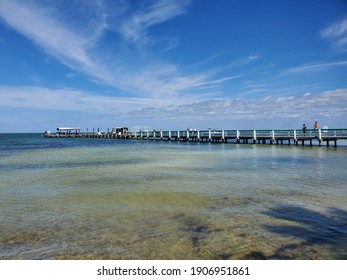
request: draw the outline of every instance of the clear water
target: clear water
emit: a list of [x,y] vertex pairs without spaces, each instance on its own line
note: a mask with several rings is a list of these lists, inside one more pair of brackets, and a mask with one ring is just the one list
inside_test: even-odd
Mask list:
[[347,259],[347,148],[275,146],[267,145],[188,143],[130,140],[96,139],[46,139],[37,134],[0,134],[0,259]]

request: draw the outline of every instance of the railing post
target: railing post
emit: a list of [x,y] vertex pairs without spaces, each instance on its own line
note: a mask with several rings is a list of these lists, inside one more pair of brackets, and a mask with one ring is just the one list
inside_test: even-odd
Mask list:
[[187,130],[187,139],[189,142],[189,130]]
[[297,143],[297,136],[295,128],[294,130],[293,136],[294,140],[294,143],[298,144]]
[[200,131],[198,129],[197,134],[198,141],[200,141]]
[[255,142],[257,139],[256,134],[256,130],[254,130],[253,133],[253,138]]
[[240,140],[240,133],[238,129],[236,132],[236,136],[238,143]]
[[275,132],[276,131],[272,130],[272,140],[274,143],[275,139]]
[[225,142],[225,132],[226,131],[222,130],[222,141]]
[[322,136],[321,129],[318,130],[318,136],[320,142],[322,140]]
[[211,141],[211,130],[209,128],[209,141]]
[[181,139],[180,138],[180,131],[177,131],[177,140]]
[[169,140],[171,140],[171,131],[169,131]]
[[163,139],[163,131],[161,129],[160,134],[160,139]]

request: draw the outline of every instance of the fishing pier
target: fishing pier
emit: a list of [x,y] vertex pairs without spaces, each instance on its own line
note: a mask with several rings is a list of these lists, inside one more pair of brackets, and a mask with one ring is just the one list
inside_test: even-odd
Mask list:
[[317,143],[320,147],[324,142],[328,148],[331,142],[335,148],[338,140],[347,140],[347,129],[309,129],[304,133],[301,129],[287,130],[222,130],[218,129],[198,130],[194,129],[180,130],[158,130],[134,131],[130,133],[126,127],[113,129],[107,132],[93,132],[81,133],[79,128],[57,128],[57,133],[51,133],[47,130],[44,134],[44,137],[51,138],[76,138],[80,137],[87,138],[98,138],[121,139],[169,141],[196,142],[229,143],[258,144],[297,145],[306,145],[313,146],[313,143]]

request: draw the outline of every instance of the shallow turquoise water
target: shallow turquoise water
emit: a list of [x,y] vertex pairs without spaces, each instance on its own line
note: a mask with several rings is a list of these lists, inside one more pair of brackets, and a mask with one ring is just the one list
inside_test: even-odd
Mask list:
[[189,143],[103,139],[44,139],[38,134],[0,134],[0,259],[265,259],[347,259],[347,154],[346,148],[276,146],[266,145]]

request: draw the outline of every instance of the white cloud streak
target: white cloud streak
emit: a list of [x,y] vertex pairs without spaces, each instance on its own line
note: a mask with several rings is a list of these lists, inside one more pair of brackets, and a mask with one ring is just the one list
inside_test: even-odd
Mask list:
[[89,32],[83,32],[83,34],[67,25],[63,24],[56,19],[53,7],[50,8],[36,5],[32,2],[10,1],[1,1],[0,8],[0,14],[6,23],[23,35],[31,40],[37,45],[47,52],[61,60],[65,64],[74,69],[78,69],[82,68],[87,72],[91,72],[91,70],[95,66],[87,52],[91,46],[91,42],[96,40],[102,34],[102,27],[98,26],[93,30],[87,28]]
[[139,11],[134,14],[121,25],[120,31],[126,39],[133,42],[137,42],[141,41],[141,43],[147,44],[149,39],[147,35],[147,29],[152,26],[159,24],[179,15],[186,13],[186,7],[189,5],[190,1],[186,0],[175,1],[169,0],[164,0],[162,1],[154,1],[148,6],[144,7]]
[[292,74],[295,74],[307,72],[314,72],[325,71],[330,69],[347,65],[347,61],[336,61],[338,62],[318,63],[307,64],[296,67],[291,68],[285,71],[278,76],[280,76]]
[[190,99],[174,99],[162,101],[150,98],[121,98],[96,96],[88,92],[65,89],[54,90],[50,89],[33,87],[10,87],[0,86],[0,92],[1,106],[17,108],[27,108],[51,110],[62,110],[76,112],[89,112],[105,114],[112,114],[116,112],[119,117],[137,119],[150,123],[154,120],[162,119],[164,115],[166,120],[186,120],[197,121],[206,119],[215,120],[231,119],[236,120],[246,120],[284,118],[291,118],[306,119],[308,114],[328,118],[347,119],[347,89],[340,89],[318,93],[307,93],[300,96],[278,97],[269,97],[254,99],[237,99],[201,100],[197,102],[194,98]]
[[26,86],[22,87],[0,86],[0,98],[1,102],[0,106],[12,108],[25,108],[55,110],[62,110],[76,112],[91,112],[105,114],[111,114],[115,112],[127,114],[128,113],[139,108],[158,107],[166,107],[172,104],[181,105],[196,102],[202,99],[193,97],[186,97],[183,99],[175,96],[164,99],[160,99],[149,97],[141,97],[137,98],[133,97],[129,98],[125,97],[103,96],[97,95],[90,92],[66,88],[60,89],[54,89],[39,87],[32,87]]
[[329,26],[322,30],[321,31],[320,33],[323,39],[325,39],[329,41],[333,48],[339,51],[343,51],[343,52],[347,51],[347,18],[344,19]]
[[[130,54],[124,55],[121,48],[112,51],[100,48],[99,38],[106,34],[114,34],[109,30],[114,29],[114,25],[121,22],[119,30],[131,43],[148,41],[147,31],[149,27],[164,22],[185,12],[190,1],[186,0],[168,1],[155,1],[150,5],[130,15],[126,14],[127,9],[122,6],[118,14],[108,14],[99,2],[77,2],[81,5],[86,5],[85,9],[81,8],[76,12],[83,13],[84,9],[98,10],[88,17],[84,16],[82,22],[74,22],[73,17],[68,17],[70,11],[63,11],[68,15],[62,16],[58,6],[45,6],[43,2],[12,0],[5,0],[0,2],[0,15],[7,24],[32,41],[46,52],[54,56],[73,70],[86,74],[94,81],[113,87],[134,97],[153,97],[165,99],[171,96],[189,95],[188,90],[198,92],[204,91],[204,86],[209,83],[213,83],[216,87],[226,81],[225,79],[213,79],[213,72],[207,73],[184,74],[175,64],[159,60],[137,48],[130,48]],[[129,57],[137,57],[135,65],[129,63]],[[94,3],[92,8],[86,6],[92,3]]]
[[147,118],[154,119],[164,115],[166,119],[177,120],[175,121],[184,120],[191,122],[217,120],[221,121],[229,119],[235,121],[260,120],[264,121],[278,119],[300,119],[298,120],[310,119],[316,116],[327,119],[337,119],[335,120],[347,119],[347,89],[340,89],[316,94],[311,93],[300,96],[278,97],[277,98],[269,97],[254,99],[231,99],[209,100],[178,106],[168,106],[168,107],[137,110],[130,113],[134,117],[145,119]]

